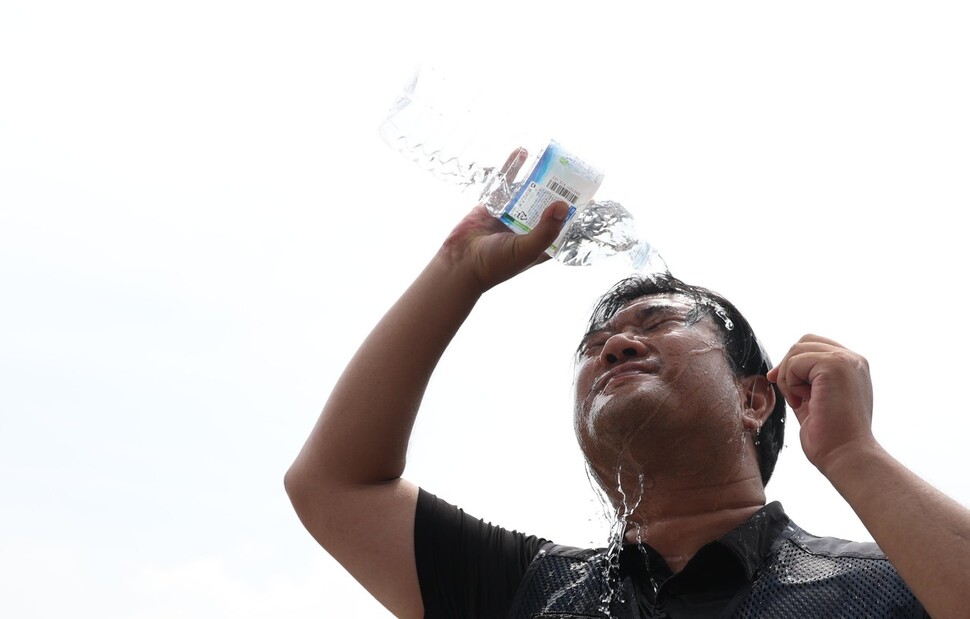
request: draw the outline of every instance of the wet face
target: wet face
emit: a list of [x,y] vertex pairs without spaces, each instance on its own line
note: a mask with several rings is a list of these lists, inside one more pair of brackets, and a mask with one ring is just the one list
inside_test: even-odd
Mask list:
[[677,448],[693,450],[695,455],[706,446],[730,443],[741,434],[742,390],[726,356],[721,330],[725,328],[707,311],[698,319],[694,300],[683,295],[667,294],[645,297],[634,301],[621,310],[602,328],[586,335],[580,349],[576,375],[575,427],[580,444],[591,462],[605,453],[613,454],[628,453],[636,462],[642,462],[653,452],[670,452]]

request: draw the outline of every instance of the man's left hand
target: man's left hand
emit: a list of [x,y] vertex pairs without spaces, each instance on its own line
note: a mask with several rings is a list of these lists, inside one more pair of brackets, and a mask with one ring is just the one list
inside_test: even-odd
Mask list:
[[871,429],[873,402],[872,388],[868,363],[865,358],[832,340],[814,335],[805,335],[793,346],[778,365],[767,373],[767,379],[777,384],[800,424],[800,441],[807,458],[825,475],[840,454],[868,446],[875,442]]

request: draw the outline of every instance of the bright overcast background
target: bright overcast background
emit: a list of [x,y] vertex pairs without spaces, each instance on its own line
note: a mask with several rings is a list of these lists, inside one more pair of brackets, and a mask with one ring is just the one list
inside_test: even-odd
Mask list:
[[[904,464],[968,505],[966,362],[970,341],[964,290],[968,265],[965,216],[970,200],[970,10],[961,2],[662,3],[428,2],[343,3],[182,0],[163,2],[5,0],[0,6],[0,616],[15,618],[387,617],[305,532],[288,503],[281,481],[348,358],[381,314],[415,276],[475,198],[456,193],[390,150],[377,136],[377,126],[417,61],[445,58],[527,100],[548,102],[539,124],[608,175],[599,196],[624,202],[677,275],[725,293],[749,317],[775,361],[805,332],[824,334],[868,356],[875,379],[875,434]],[[413,438],[407,477],[478,516],[567,544],[605,544],[608,529],[586,480],[570,421],[571,356],[593,298],[619,274],[549,263],[487,294],[441,363]],[[793,416],[778,471],[767,492],[813,533],[870,539],[851,511],[801,454]]]

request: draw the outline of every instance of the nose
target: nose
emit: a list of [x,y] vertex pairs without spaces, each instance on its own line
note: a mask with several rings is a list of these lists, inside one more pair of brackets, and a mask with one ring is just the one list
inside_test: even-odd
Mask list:
[[606,342],[601,350],[600,359],[604,364],[609,366],[617,363],[621,361],[645,356],[647,353],[647,347],[641,340],[626,333],[618,333],[611,336]]

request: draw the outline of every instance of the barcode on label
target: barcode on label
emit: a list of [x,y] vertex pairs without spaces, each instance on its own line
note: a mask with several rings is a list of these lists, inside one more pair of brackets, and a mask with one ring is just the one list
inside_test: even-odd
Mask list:
[[563,185],[556,180],[552,180],[548,183],[547,188],[564,198],[570,203],[574,203],[578,200],[578,195],[567,187]]

